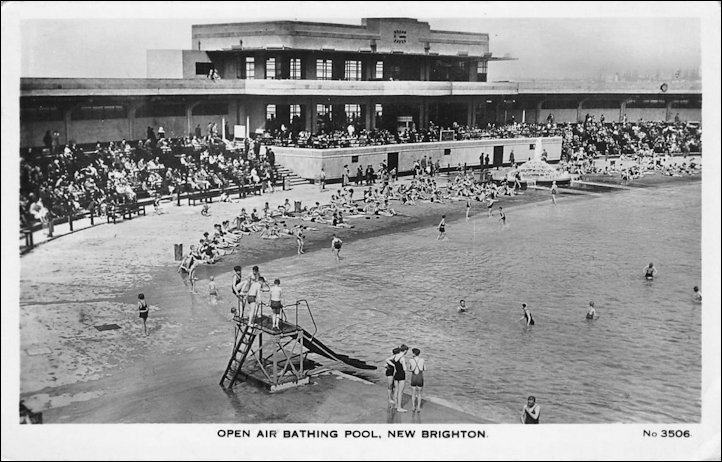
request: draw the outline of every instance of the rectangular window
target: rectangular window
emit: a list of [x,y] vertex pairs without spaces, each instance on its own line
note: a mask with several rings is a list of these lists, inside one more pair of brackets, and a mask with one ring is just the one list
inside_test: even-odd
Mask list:
[[94,120],[117,119],[126,117],[126,111],[124,106],[81,106],[74,108],[70,117],[74,120]]
[[246,57],[245,64],[245,71],[246,79],[255,79],[255,62],[254,57]]
[[267,105],[266,106],[266,119],[268,120],[273,118],[274,120],[276,117],[276,105],[274,104],[269,104]]
[[316,76],[317,80],[332,80],[332,60],[325,60],[317,59]]
[[353,155],[351,159],[351,163],[358,163],[359,157],[358,155]]
[[384,64],[383,61],[378,61],[376,62],[375,73],[375,79],[383,79]]
[[276,59],[274,58],[268,58],[266,61],[266,74],[265,78],[268,79],[275,79],[276,77]]
[[155,117],[178,117],[186,115],[185,105],[182,103],[167,103],[157,102],[155,103],[148,103],[138,108],[135,115],[136,118]]
[[59,108],[55,106],[41,106],[37,107],[26,107],[21,109],[20,118],[21,122],[56,121],[63,120],[63,115]]
[[344,80],[360,81],[362,78],[361,65],[361,61],[357,60],[346,60],[344,70]]
[[478,62],[477,69],[477,81],[484,82],[488,81],[487,80],[487,72],[488,62],[484,60],[482,60]]
[[302,70],[302,63],[300,58],[291,58],[289,64],[289,74],[290,72],[289,78],[291,79],[298,80],[302,78],[301,74]]
[[225,103],[207,102],[205,103],[201,103],[192,108],[192,115],[228,115],[228,104]]
[[301,114],[301,106],[299,105],[293,105],[293,104],[289,106],[289,115],[290,121],[293,121],[297,116],[300,120]]
[[197,62],[195,64],[195,74],[197,75],[201,75],[208,76],[208,75],[213,68],[213,64],[211,63]]
[[325,105],[317,104],[316,107],[316,111],[317,115],[322,116],[326,116],[326,115],[330,117],[332,116],[331,105]]
[[444,152],[445,157],[446,155],[450,155],[451,154],[451,150],[450,148],[446,148],[445,147]]
[[346,104],[345,107],[346,119],[347,123],[355,122],[360,120],[361,116],[361,106],[358,104]]

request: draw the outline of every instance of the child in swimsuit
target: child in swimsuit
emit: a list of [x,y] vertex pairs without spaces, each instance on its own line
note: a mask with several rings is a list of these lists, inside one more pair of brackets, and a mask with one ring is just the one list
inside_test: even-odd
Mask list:
[[146,322],[148,317],[149,309],[148,305],[146,301],[143,293],[138,295],[139,302],[138,303],[139,317],[142,319],[144,332],[146,336],[148,335]]

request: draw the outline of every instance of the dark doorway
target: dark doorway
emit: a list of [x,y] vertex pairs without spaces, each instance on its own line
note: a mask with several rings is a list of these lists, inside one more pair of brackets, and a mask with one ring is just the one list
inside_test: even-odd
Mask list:
[[501,166],[503,162],[503,155],[504,147],[502,146],[494,146],[493,159],[493,166]]
[[398,172],[398,157],[399,153],[397,152],[391,152],[387,153],[387,167],[388,171],[390,171],[394,169],[397,169],[397,174]]

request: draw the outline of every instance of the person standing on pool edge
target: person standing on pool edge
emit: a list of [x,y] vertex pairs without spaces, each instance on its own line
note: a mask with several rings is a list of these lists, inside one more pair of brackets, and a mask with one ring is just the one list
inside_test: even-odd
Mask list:
[[412,412],[421,412],[421,396],[424,384],[423,372],[425,369],[425,360],[419,356],[421,351],[417,348],[412,348],[413,357],[408,362],[409,369],[411,373],[410,385],[412,389],[412,397],[411,401],[412,407]]
[[529,396],[526,404],[523,408],[521,418],[521,424],[539,424],[540,412],[540,406],[536,402],[536,398],[533,396]]

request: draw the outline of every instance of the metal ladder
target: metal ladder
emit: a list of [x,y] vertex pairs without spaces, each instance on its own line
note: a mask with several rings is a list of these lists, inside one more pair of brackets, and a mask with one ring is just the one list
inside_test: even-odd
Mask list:
[[[228,388],[232,387],[236,382],[241,371],[241,368],[249,352],[257,334],[256,327],[252,327],[251,325],[246,325],[245,328],[237,341],[231,358],[223,375],[220,382],[221,387]],[[228,386],[223,384],[228,380]]]

